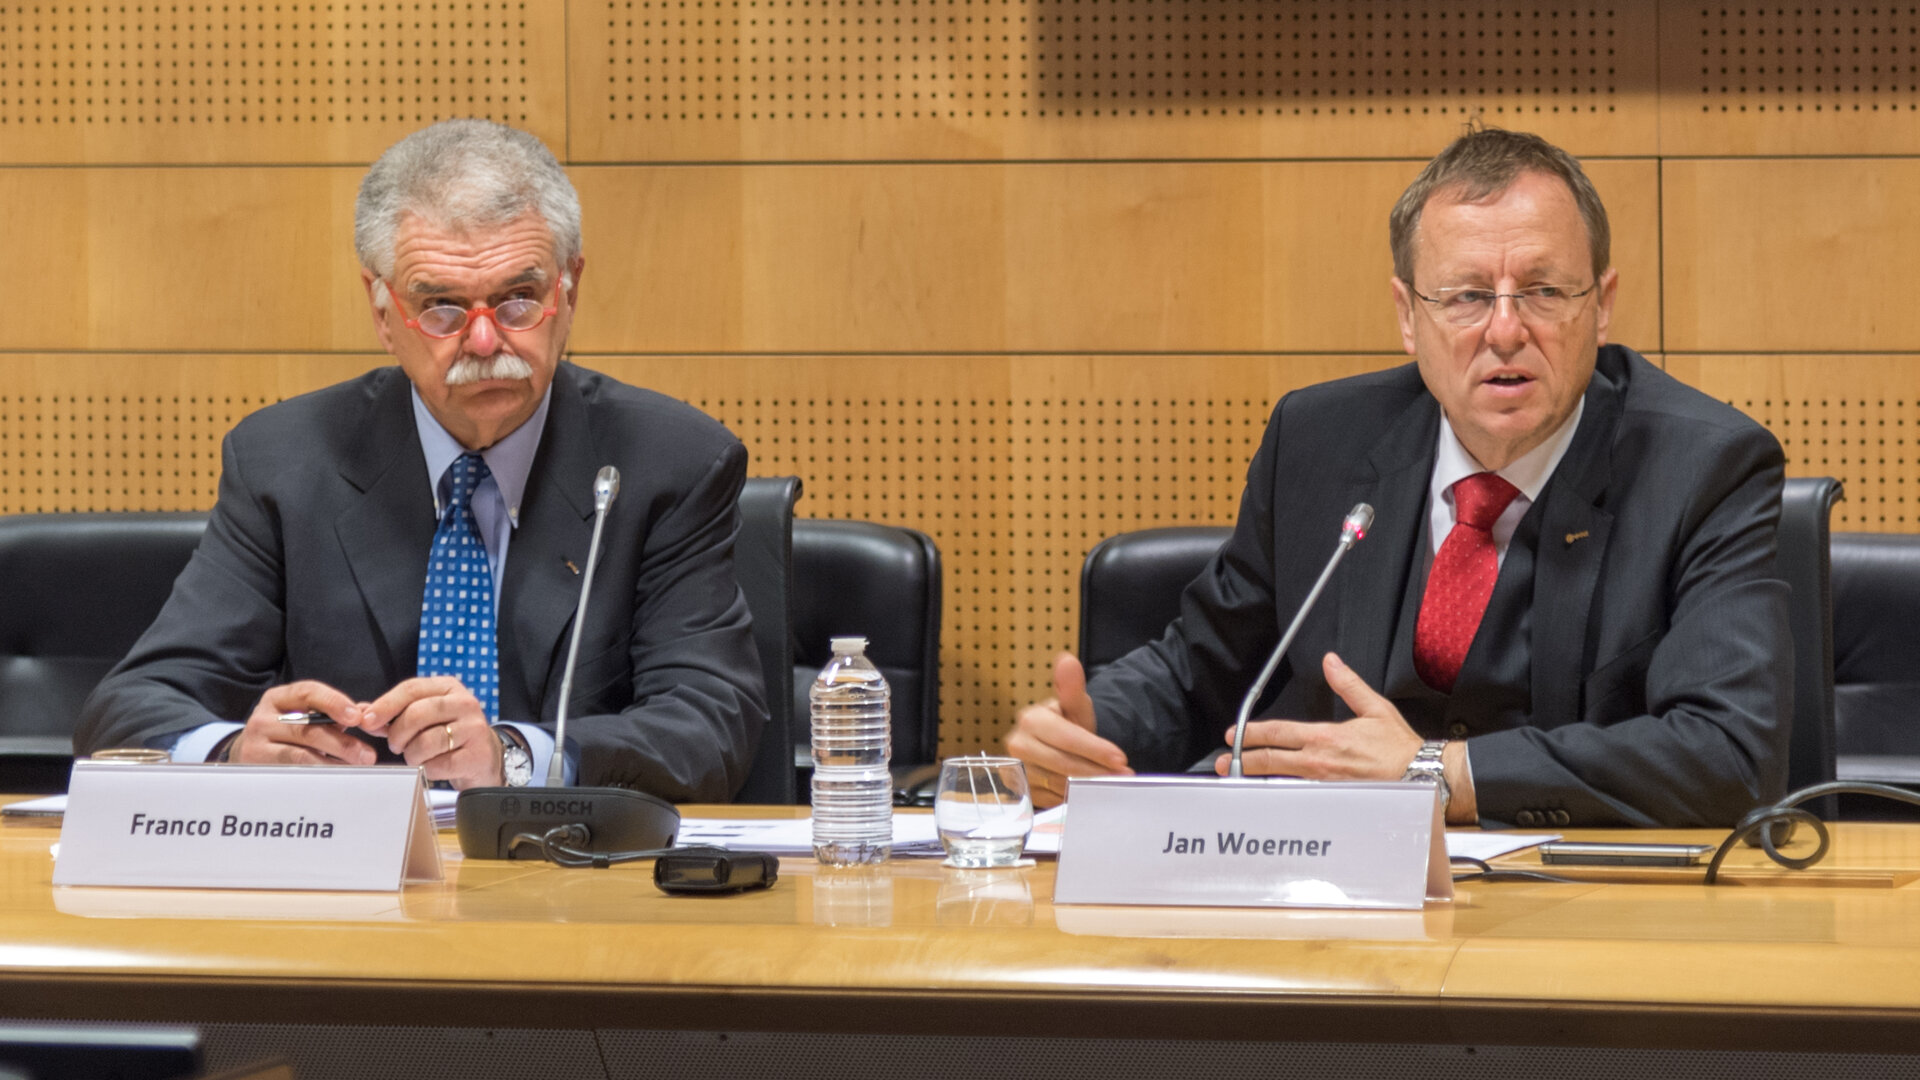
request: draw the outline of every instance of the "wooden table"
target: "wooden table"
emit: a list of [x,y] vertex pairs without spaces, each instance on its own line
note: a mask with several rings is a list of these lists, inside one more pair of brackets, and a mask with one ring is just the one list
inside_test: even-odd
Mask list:
[[[1457,901],[1414,913],[1055,907],[1052,863],[1015,871],[954,871],[924,860],[900,860],[875,872],[824,872],[807,859],[784,860],[776,889],[726,898],[667,897],[653,889],[647,863],[593,872],[525,862],[462,861],[446,832],[447,881],[380,895],[52,889],[52,827],[9,824],[0,830],[0,1016],[187,1021],[240,1017],[264,1023],[310,1023],[321,1001],[329,1023],[373,1024],[426,1015],[444,1025],[721,1030],[1128,1037],[1147,1031],[1187,1038],[1641,1047],[1913,1051],[1920,1038],[1920,883],[1920,829],[1904,825],[1839,825],[1828,862],[1810,872],[1752,869],[1739,885],[1478,883],[1461,886]],[[1707,833],[1639,833],[1630,838],[1718,840]],[[1737,864],[1764,867],[1759,852],[1740,851]],[[720,816],[736,809],[691,807],[688,816]]]

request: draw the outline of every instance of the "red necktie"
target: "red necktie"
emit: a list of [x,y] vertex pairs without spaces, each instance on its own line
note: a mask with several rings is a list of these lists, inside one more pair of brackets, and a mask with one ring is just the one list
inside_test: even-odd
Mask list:
[[1414,648],[1414,661],[1417,673],[1430,687],[1450,694],[1471,645],[1497,579],[1498,559],[1490,529],[1520,491],[1494,472],[1480,472],[1461,479],[1453,485],[1456,522],[1435,557],[1429,573],[1417,621]]

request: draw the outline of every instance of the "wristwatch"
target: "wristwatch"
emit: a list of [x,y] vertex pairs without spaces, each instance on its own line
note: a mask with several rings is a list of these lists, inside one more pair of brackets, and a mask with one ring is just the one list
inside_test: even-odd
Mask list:
[[1442,740],[1428,740],[1419,748],[1402,777],[1401,781],[1424,781],[1433,783],[1438,786],[1443,816],[1450,805],[1451,793],[1450,787],[1445,777],[1442,756],[1446,742]]
[[502,768],[506,787],[524,787],[530,784],[532,777],[531,759],[527,750],[521,746],[518,740],[503,729],[496,728],[495,733],[502,743]]

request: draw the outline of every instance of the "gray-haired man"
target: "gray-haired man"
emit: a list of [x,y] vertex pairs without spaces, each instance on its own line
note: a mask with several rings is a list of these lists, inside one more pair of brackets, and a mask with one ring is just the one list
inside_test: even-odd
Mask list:
[[[591,532],[593,476],[607,463],[622,470],[576,671],[565,770],[583,784],[626,786],[677,799],[726,800],[744,779],[765,715],[764,690],[731,555],[747,452],[722,426],[688,406],[562,362],[583,268],[578,197],[560,166],[534,136],[482,120],[446,120],[391,147],[369,171],[357,200],[355,237],[376,334],[398,365],[261,410],[238,425],[225,441],[219,498],[203,541],[158,619],[86,704],[76,747],[169,746],[177,759],[326,764],[403,759],[458,787],[524,782],[546,771],[570,624]],[[325,713],[332,725],[283,723],[283,713]]]

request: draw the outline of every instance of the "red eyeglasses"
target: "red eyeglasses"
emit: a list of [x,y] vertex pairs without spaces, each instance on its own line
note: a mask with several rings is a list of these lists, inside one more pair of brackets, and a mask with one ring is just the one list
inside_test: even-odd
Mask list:
[[[404,318],[405,325],[431,338],[444,339],[460,335],[475,317],[488,316],[501,330],[519,333],[535,329],[547,319],[557,314],[562,281],[556,279],[551,307],[530,297],[513,297],[495,306],[462,307],[449,303],[434,303],[422,310],[418,316]],[[397,292],[388,284],[389,294],[397,297]]]

